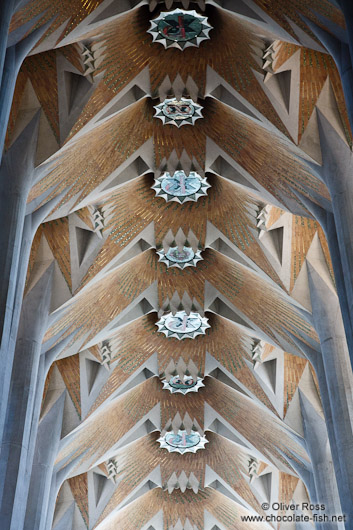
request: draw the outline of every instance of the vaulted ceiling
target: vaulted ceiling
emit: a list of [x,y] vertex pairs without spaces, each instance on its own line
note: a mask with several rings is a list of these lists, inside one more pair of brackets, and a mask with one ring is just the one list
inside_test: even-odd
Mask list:
[[[308,262],[333,292],[336,287],[325,233],[309,211],[308,200],[319,208],[330,209],[330,193],[315,169],[322,161],[318,119],[320,112],[349,149],[352,139],[340,78],[334,62],[307,24],[308,20],[322,28],[345,27],[341,11],[328,1],[198,1],[67,1],[31,0],[12,18],[11,31],[26,34],[46,22],[46,32],[23,63],[17,79],[5,145],[9,152],[26,127],[38,127],[35,181],[29,193],[27,208],[32,214],[45,207],[47,212],[33,239],[26,284],[26,296],[52,270],[51,318],[42,343],[45,350],[61,350],[47,374],[42,403],[41,422],[65,394],[64,416],[55,468],[61,478],[52,528],[88,529],[244,529],[241,515],[264,514],[261,503],[308,499],[299,469],[310,469],[299,396],[304,395],[320,417],[324,415],[316,375],[302,348],[320,353],[320,344],[313,320],[307,273]],[[178,8],[194,10],[213,27],[204,41],[183,51],[154,42],[147,30],[160,13]],[[171,175],[184,170],[186,180],[195,172],[208,183],[202,196],[184,202],[152,189],[167,172]],[[202,118],[179,128],[155,117],[155,106],[169,99],[188,99],[202,106]],[[156,323],[163,317],[183,311],[207,320],[208,327],[195,337],[161,332]],[[182,431],[207,438],[206,446],[194,453],[169,452],[158,439]],[[203,258],[187,267],[168,266],[161,258],[176,247],[181,254],[185,247]],[[197,392],[179,393],[166,388],[174,376],[203,381]],[[246,528],[268,528],[248,522]]]

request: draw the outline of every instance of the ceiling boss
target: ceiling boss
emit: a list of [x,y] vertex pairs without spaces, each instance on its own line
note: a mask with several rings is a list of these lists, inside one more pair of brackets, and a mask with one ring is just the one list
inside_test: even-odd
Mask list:
[[200,449],[204,449],[205,445],[208,441],[205,436],[201,436],[197,431],[191,430],[189,433],[185,430],[179,430],[176,434],[172,432],[168,432],[157,440],[160,444],[160,448],[164,448],[171,452],[177,452],[183,454],[188,452],[195,453]]
[[201,197],[207,195],[207,190],[210,186],[207,182],[206,178],[202,178],[198,173],[191,171],[188,176],[183,170],[176,170],[173,175],[168,172],[163,173],[160,177],[155,179],[155,184],[151,187],[156,191],[156,196],[164,198],[166,202],[172,201],[182,203],[189,201],[196,202]]
[[172,47],[181,50],[181,51],[188,47],[198,47],[202,41],[209,39],[209,33],[212,28],[208,22],[206,17],[193,10],[186,11],[181,9],[176,9],[169,12],[161,12],[158,17],[150,21],[151,26],[148,32],[153,36],[153,42],[159,42],[166,48]]
[[168,268],[171,267],[176,267],[182,269],[186,267],[192,266],[196,266],[197,262],[203,259],[200,250],[194,252],[192,248],[185,246],[181,249],[176,246],[172,246],[166,253],[163,249],[157,252],[159,258],[159,262],[162,262],[166,264]]
[[194,338],[200,334],[204,335],[207,328],[210,328],[207,318],[203,317],[197,312],[191,312],[189,315],[183,310],[174,314],[170,313],[163,315],[156,324],[159,332],[164,333],[168,337],[174,337],[180,340],[187,338]]
[[180,100],[174,99],[166,99],[162,102],[154,107],[155,111],[156,111],[154,117],[161,119],[164,124],[174,125],[180,127],[183,125],[194,125],[197,119],[203,118],[202,111],[203,107],[191,99],[182,97]]
[[184,395],[190,392],[198,392],[199,388],[204,387],[203,379],[199,377],[193,377],[189,375],[185,375],[184,377],[178,376],[180,375],[175,375],[169,379],[168,382],[166,378],[162,381],[164,390],[169,390],[172,394],[179,393]]

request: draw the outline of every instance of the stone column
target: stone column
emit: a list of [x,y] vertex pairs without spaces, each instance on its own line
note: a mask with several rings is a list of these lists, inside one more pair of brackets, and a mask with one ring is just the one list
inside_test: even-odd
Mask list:
[[[18,282],[19,278],[18,274],[21,267],[21,259],[22,241],[25,222],[26,202],[32,179],[34,168],[34,160],[39,121],[37,115],[28,125],[4,157],[0,169],[0,202],[2,214],[5,221],[0,232],[0,331],[1,335],[0,358],[1,369],[0,374],[0,442],[6,413],[12,366],[18,326],[18,316],[21,306],[23,293],[20,293]],[[24,266],[22,259],[22,276]],[[25,264],[25,272],[27,269],[27,264]]]
[[[311,460],[316,491],[317,493],[317,502],[325,505],[325,511],[318,511],[317,514],[326,514],[327,516],[336,515],[341,513],[341,507],[337,487],[336,479],[332,461],[325,421],[318,413],[306,397],[306,396],[299,391],[302,417],[306,447]],[[343,525],[335,522],[327,522],[323,523],[316,523],[317,527],[327,530],[331,530],[344,529]]]
[[28,125],[17,140],[6,154],[0,167],[0,202],[3,206],[2,212],[6,219],[3,228],[0,232],[0,275],[2,279],[0,287],[0,324],[1,336],[0,359],[1,366],[0,377],[0,444],[1,442],[7,411],[16,341],[17,337],[29,258],[33,239],[38,227],[61,196],[56,197],[34,212],[26,215],[26,202],[29,190],[31,186],[34,172],[34,160],[38,128],[39,114]]
[[333,289],[329,287],[308,262],[308,275],[315,328],[319,336],[321,345],[323,370],[327,385],[321,385],[320,389],[327,419],[327,425],[334,463],[341,506],[343,513],[347,515],[352,525],[353,517],[353,505],[351,495],[353,488],[353,470],[352,449],[353,431],[352,424],[353,406],[352,393],[353,385],[352,374],[347,345],[338,298]]
[[26,515],[23,530],[49,530],[52,526],[52,513],[49,514],[50,508],[55,505],[56,497],[58,492],[56,486],[56,476],[53,472],[55,460],[58,452],[60,442],[65,399],[66,393],[63,393],[40,422],[38,433],[33,465],[26,511]]
[[312,170],[326,185],[330,194],[331,202],[326,211],[306,197],[300,196],[301,201],[311,212],[321,225],[327,238],[334,271],[337,289],[351,362],[353,367],[353,233],[351,229],[353,221],[353,156],[351,150],[319,110],[316,110],[317,114],[321,148],[323,161],[321,166],[310,164]]
[[[47,327],[51,296],[53,266],[52,264],[24,299],[14,359],[8,403],[1,446],[0,459],[0,527],[5,529],[18,530],[22,529],[26,507],[26,500],[32,465],[28,460],[31,437],[36,431],[35,424],[38,420],[34,416],[35,405],[38,401],[38,373],[40,362],[42,340]],[[44,386],[40,385],[41,391]]]
[[[0,235],[0,275],[1,279],[0,294],[0,362],[1,366],[0,377],[0,440],[1,440],[10,382],[10,378],[17,332],[18,318],[14,318],[15,305],[19,314],[23,294],[18,289],[20,258],[27,199],[32,182],[39,121],[39,115],[32,120],[3,157],[3,151],[5,138],[17,76],[24,59],[46,30],[49,23],[31,32],[26,38],[22,39],[23,35],[35,24],[36,18],[26,24],[19,30],[8,36],[9,27],[11,19],[16,10],[26,3],[26,0],[3,0],[0,11],[0,177],[0,206],[4,221]],[[27,264],[22,267],[21,274],[26,274]]]

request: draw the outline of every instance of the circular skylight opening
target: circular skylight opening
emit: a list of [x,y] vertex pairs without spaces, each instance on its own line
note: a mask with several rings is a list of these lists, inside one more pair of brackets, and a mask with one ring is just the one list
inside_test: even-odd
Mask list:
[[153,42],[159,42],[166,48],[173,47],[182,50],[191,46],[198,47],[202,41],[209,39],[209,33],[212,28],[208,22],[206,17],[199,14],[194,10],[177,9],[167,12],[161,12],[158,17],[150,21],[151,26],[148,32],[153,36]]
[[178,42],[182,42],[189,41],[200,35],[202,31],[202,24],[199,18],[195,16],[192,12],[182,12],[181,9],[167,14],[165,13],[159,21],[157,26],[159,34],[164,38]]
[[154,189],[157,197],[163,197],[167,202],[172,201],[183,203],[189,201],[195,202],[201,197],[207,195],[207,191],[210,186],[207,182],[207,178],[202,178],[197,172],[191,171],[188,176],[183,170],[176,170],[173,174],[166,172],[156,179],[152,189]]
[[188,314],[184,311],[179,311],[173,315],[173,312],[162,316],[160,320],[156,324],[158,327],[158,331],[163,333],[168,337],[174,337],[180,340],[187,338],[194,338],[198,335],[205,334],[205,330],[210,327],[208,323],[208,319],[195,312],[191,312]]
[[158,251],[159,261],[165,263],[169,267],[176,267],[182,269],[189,266],[196,266],[197,262],[203,259],[201,256],[201,253],[198,249],[195,253],[191,247],[184,246],[181,250],[176,245],[175,247],[170,247],[166,254],[164,250]]
[[196,120],[202,118],[202,112],[203,107],[191,99],[185,98],[182,97],[180,100],[175,99],[166,99],[154,107],[155,111],[156,111],[154,117],[161,119],[164,124],[170,124],[179,127],[183,125],[194,125]]
[[184,264],[194,259],[195,254],[191,247],[185,247],[184,245],[183,249],[179,250],[178,247],[170,247],[170,248],[166,254],[166,256],[171,262],[179,264]]
[[194,378],[191,376],[185,375],[183,378],[178,375],[174,375],[168,382],[165,378],[163,381],[163,389],[169,390],[172,393],[180,393],[185,395],[190,392],[198,392],[199,388],[204,386],[202,378],[198,377]]
[[170,452],[177,452],[183,454],[189,452],[196,453],[197,450],[205,448],[205,444],[208,443],[207,439],[196,431],[191,430],[190,434],[185,430],[179,430],[176,434],[172,432],[168,432],[157,440],[160,444],[160,448],[166,448]]

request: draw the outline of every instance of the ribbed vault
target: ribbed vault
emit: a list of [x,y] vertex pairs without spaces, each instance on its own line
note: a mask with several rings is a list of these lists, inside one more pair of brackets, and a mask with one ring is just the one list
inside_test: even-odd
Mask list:
[[[349,393],[352,385],[349,358],[349,325],[343,308],[350,307],[350,289],[340,267],[350,260],[342,250],[340,206],[332,174],[349,173],[352,137],[340,67],[323,35],[341,36],[346,29],[344,15],[335,2],[323,1],[138,1],[98,0],[93,2],[29,0],[14,10],[9,30],[14,42],[30,38],[37,26],[43,29],[19,69],[6,131],[4,165],[12,174],[28,176],[23,190],[23,231],[14,247],[23,249],[20,333],[29,333],[36,354],[26,407],[35,427],[23,427],[22,446],[29,428],[27,504],[16,530],[144,529],[193,530],[288,528],[274,522],[245,522],[248,515],[286,514],[286,509],[272,510],[273,503],[323,502],[333,514],[349,509],[339,482],[353,471],[343,464],[351,433]],[[184,35],[185,9],[211,24],[208,38],[182,51],[153,41],[148,31],[153,20],[177,9],[178,35]],[[177,127],[155,117],[155,107],[171,100],[200,104],[203,114],[195,123]],[[192,435],[208,442],[196,452],[169,452],[178,436],[185,446]],[[201,195],[187,195],[186,186],[194,174],[208,183]],[[180,196],[155,190],[180,172]],[[201,332],[182,336],[194,315],[208,324]],[[201,259],[183,268],[174,265],[187,250]],[[337,384],[342,390],[335,410],[327,395]],[[341,409],[346,427],[333,423],[336,411]],[[24,354],[11,354],[15,372]],[[175,323],[182,313],[173,337],[165,319]],[[184,394],[186,380],[201,387]],[[166,449],[160,439],[173,440]]]

